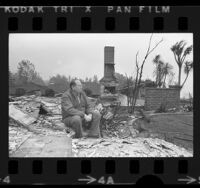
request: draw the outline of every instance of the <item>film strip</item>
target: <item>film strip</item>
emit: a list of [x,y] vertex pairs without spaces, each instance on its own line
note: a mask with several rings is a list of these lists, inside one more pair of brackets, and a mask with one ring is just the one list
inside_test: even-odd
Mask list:
[[[197,20],[200,11],[200,7],[168,6],[104,6],[100,7],[90,6],[75,7],[77,6],[27,7],[20,6],[12,7],[0,7],[0,21],[1,25],[0,32],[0,48],[2,52],[0,56],[1,68],[1,81],[4,89],[1,95],[1,114],[0,139],[1,146],[0,175],[0,184],[57,184],[61,185],[66,184],[74,185],[89,184],[95,184],[104,185],[108,184],[125,185],[143,184],[147,182],[154,184],[200,184],[200,155],[199,138],[200,130],[198,126],[198,108],[199,104],[198,95],[198,85],[195,80],[198,76],[198,62],[200,61],[198,53],[200,46],[200,29]],[[187,34],[189,33],[193,35],[193,59],[195,63],[194,70],[194,93],[196,93],[194,100],[194,115],[193,132],[193,156],[191,157],[130,157],[116,157],[112,158],[100,157],[80,157],[76,158],[72,157],[59,157],[55,158],[50,156],[42,158],[22,157],[9,157],[9,134],[8,123],[9,119],[8,90],[8,68],[10,56],[9,55],[9,35],[22,34],[22,33],[37,34],[95,34],[125,34],[150,33],[158,34],[165,33]]]

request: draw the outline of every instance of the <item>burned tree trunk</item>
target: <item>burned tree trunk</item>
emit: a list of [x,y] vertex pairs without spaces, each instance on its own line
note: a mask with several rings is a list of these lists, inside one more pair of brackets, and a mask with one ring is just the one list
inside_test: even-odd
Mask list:
[[148,48],[145,56],[142,62],[141,68],[140,66],[139,68],[139,64],[137,59],[138,53],[137,51],[136,58],[136,70],[137,72],[135,82],[135,86],[134,90],[135,90],[133,93],[133,103],[131,105],[131,113],[134,113],[135,108],[136,104],[137,96],[138,98],[139,88],[141,83],[143,72],[144,65],[146,61],[146,60],[148,57],[156,48],[163,40],[164,39],[160,40],[151,50],[151,42],[153,34],[152,34],[150,38]]

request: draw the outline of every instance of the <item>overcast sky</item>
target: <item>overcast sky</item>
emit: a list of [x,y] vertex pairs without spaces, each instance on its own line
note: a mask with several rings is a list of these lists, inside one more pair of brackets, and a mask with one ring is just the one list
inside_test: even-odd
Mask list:
[[[50,77],[59,74],[67,76],[78,77],[84,79],[87,77],[92,77],[96,74],[99,79],[103,77],[104,69],[104,46],[115,46],[115,71],[122,74],[133,75],[135,68],[135,56],[138,50],[139,54],[138,58],[141,64],[148,47],[148,42],[151,34],[117,34],[111,33],[113,34],[9,34],[9,67],[12,72],[17,72],[17,65],[21,60],[26,59],[30,60],[35,66],[36,70],[42,77],[45,81]],[[162,60],[171,64],[175,73],[175,82],[178,78],[178,67],[174,59],[173,52],[169,49],[172,45],[181,40],[185,40],[189,46],[193,43],[193,34],[189,33],[182,33],[158,34],[154,33],[152,40],[152,47],[163,38],[163,42],[159,45],[147,59],[144,68],[143,79],[149,78],[155,80],[153,77],[153,71],[155,67],[152,62],[153,58],[160,53]],[[193,72],[191,72],[185,85],[181,92],[181,96],[188,96],[188,92],[193,93]],[[189,55],[186,60],[193,60],[193,54]],[[186,75],[182,72],[182,81]]]

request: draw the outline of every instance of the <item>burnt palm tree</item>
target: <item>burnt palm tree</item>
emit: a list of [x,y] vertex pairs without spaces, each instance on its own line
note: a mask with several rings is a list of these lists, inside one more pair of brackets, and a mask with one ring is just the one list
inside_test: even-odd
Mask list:
[[186,75],[185,79],[182,85],[181,84],[181,89],[183,87],[189,75],[189,74],[193,68],[193,62],[191,61],[186,61],[184,65],[184,72]]
[[174,57],[179,69],[178,80],[178,85],[181,86],[181,75],[182,65],[184,64],[186,56],[190,54],[192,52],[193,46],[191,45],[185,48],[186,44],[186,42],[182,40],[183,41],[178,42],[171,47],[171,49],[174,55]]
[[171,64],[167,63],[165,63],[162,68],[163,69],[162,72],[164,77],[163,86],[164,87],[166,87],[166,82],[165,84],[166,80],[166,77],[169,76],[172,72],[173,66]]
[[157,86],[160,87],[161,87],[164,74],[163,76],[163,69],[164,63],[161,59],[160,55],[156,55],[156,56],[153,60],[153,62],[156,66],[154,71],[153,74],[155,78],[156,76],[156,81],[155,81]]

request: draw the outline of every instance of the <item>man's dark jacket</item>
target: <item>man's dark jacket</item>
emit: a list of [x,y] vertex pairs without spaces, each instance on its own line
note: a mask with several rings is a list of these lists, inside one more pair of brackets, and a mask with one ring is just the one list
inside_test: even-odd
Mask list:
[[71,89],[67,90],[62,96],[61,103],[62,114],[62,118],[63,120],[68,117],[72,116],[77,115],[83,118],[84,116],[84,114],[88,114],[91,113],[92,110],[87,98],[86,94],[83,91],[80,95],[80,103],[77,97]]

